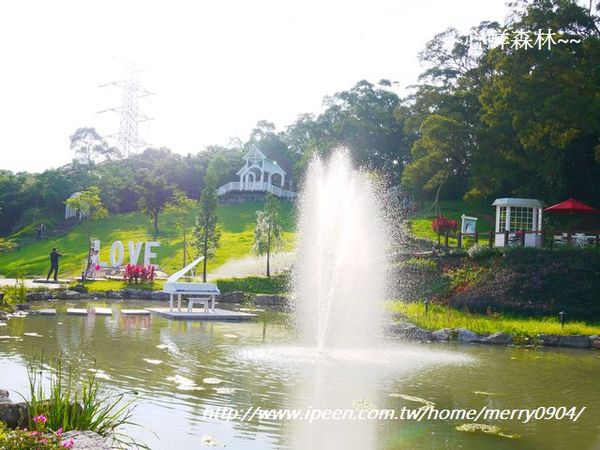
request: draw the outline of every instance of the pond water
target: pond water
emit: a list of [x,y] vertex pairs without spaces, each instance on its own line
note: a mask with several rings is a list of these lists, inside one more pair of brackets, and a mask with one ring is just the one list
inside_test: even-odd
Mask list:
[[[456,448],[473,449],[585,449],[600,448],[600,424],[596,418],[600,410],[600,352],[590,351],[534,349],[452,344],[407,344],[393,340],[384,350],[343,349],[325,358],[306,349],[294,347],[295,336],[290,327],[275,314],[266,314],[254,322],[219,322],[173,321],[159,317],[127,317],[116,314],[121,307],[140,307],[140,302],[131,301],[112,305],[116,313],[111,317],[88,317],[68,316],[60,311],[68,305],[59,303],[59,314],[55,317],[33,316],[11,319],[0,331],[0,388],[9,389],[14,401],[27,392],[26,362],[43,351],[46,358],[61,354],[81,371],[94,367],[94,359],[104,387],[111,392],[136,391],[139,397],[134,419],[157,435],[135,428],[126,431],[157,449],[192,449],[224,446],[231,449],[325,448],[420,449]],[[516,439],[457,431],[455,427],[469,420],[410,421],[400,420],[291,422],[256,418],[247,422],[204,417],[205,408],[230,407],[245,410],[249,407],[274,408],[304,408],[321,406],[358,408],[362,405],[399,410],[424,406],[420,398],[434,403],[437,408],[534,408],[540,406],[587,407],[576,423],[566,420],[532,421],[526,424],[513,420],[485,422],[500,426],[505,433],[521,435]]]

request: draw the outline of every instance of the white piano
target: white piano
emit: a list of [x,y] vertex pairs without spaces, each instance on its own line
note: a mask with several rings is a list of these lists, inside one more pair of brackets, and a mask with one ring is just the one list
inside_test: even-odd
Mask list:
[[[170,312],[173,308],[174,296],[177,295],[177,305],[178,311],[181,311],[181,302],[184,295],[189,298],[188,311],[192,310],[194,301],[203,303],[205,307],[205,311],[215,312],[215,297],[221,293],[216,284],[212,283],[184,282],[179,282],[178,280],[193,269],[196,265],[204,259],[204,257],[200,257],[179,271],[170,276],[164,284],[163,291],[170,294]],[[210,300],[210,308],[207,307]]]

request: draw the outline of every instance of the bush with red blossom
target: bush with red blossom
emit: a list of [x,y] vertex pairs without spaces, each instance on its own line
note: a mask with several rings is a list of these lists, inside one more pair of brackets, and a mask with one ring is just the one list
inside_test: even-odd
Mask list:
[[123,277],[125,281],[129,283],[148,282],[153,282],[155,278],[155,270],[153,265],[128,264],[125,268],[123,272]]
[[446,217],[442,216],[438,216],[433,220],[432,225],[432,230],[439,235],[443,235],[447,234],[454,233],[457,229],[458,224],[456,220]]

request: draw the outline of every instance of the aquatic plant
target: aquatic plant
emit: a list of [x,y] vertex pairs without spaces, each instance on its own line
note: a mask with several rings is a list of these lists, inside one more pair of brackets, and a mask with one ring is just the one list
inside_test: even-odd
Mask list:
[[[135,398],[126,400],[127,393],[112,394],[105,396],[94,369],[86,371],[81,378],[75,376],[82,371],[75,372],[71,365],[64,369],[61,356],[51,360],[49,365],[44,364],[43,360],[35,358],[28,366],[29,399],[25,399],[28,412],[30,429],[35,429],[42,417],[46,427],[51,430],[89,430],[111,439],[116,446],[127,447],[148,448],[145,444],[135,443],[132,438],[121,432],[120,428],[126,425],[139,426],[131,420],[134,408]],[[49,386],[47,391],[43,385],[44,378],[49,378]]]

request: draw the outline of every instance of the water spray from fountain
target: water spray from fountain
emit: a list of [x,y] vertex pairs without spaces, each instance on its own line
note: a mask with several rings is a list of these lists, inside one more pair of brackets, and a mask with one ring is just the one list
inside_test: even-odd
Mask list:
[[386,259],[380,256],[386,253],[387,235],[373,179],[367,173],[354,169],[348,151],[336,150],[327,162],[315,157],[309,166],[299,206],[298,243],[297,259],[294,272],[294,295],[297,300],[296,313],[302,344],[315,347],[321,352],[334,348],[376,345],[380,339],[382,305],[386,291]]

